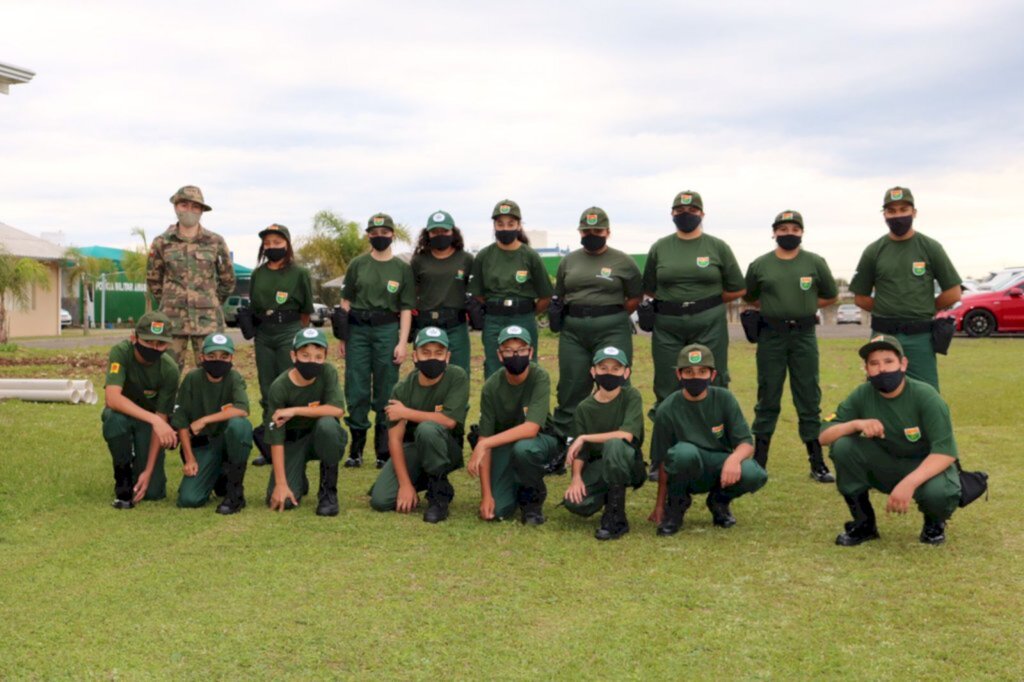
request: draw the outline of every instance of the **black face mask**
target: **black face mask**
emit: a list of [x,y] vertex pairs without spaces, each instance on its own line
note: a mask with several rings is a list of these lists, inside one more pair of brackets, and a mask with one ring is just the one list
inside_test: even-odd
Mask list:
[[287,256],[288,248],[268,248],[263,251],[268,261],[273,262],[277,262],[282,260]]
[[377,251],[383,251],[389,248],[393,241],[393,237],[381,236],[374,236],[369,238],[372,248]]
[[134,345],[138,353],[147,364],[152,364],[158,361],[165,351],[156,349],[150,347],[144,346],[140,343],[137,340]]
[[595,383],[601,388],[607,391],[612,391],[618,388],[624,384],[626,379],[624,375],[604,374],[595,374],[594,379]]
[[324,363],[295,361],[295,367],[302,377],[306,380],[310,380],[319,376],[323,373]]
[[519,230],[496,230],[495,233],[497,241],[505,245],[510,245],[518,239],[519,235]]
[[607,237],[590,234],[585,234],[580,240],[582,245],[585,250],[593,252],[598,251],[605,247],[607,241]]
[[428,359],[414,362],[416,367],[427,379],[434,379],[442,375],[445,371],[447,366],[447,361],[440,359]]
[[792,251],[799,247],[802,241],[802,236],[789,234],[785,234],[777,236],[776,240],[779,247],[786,251]]
[[710,385],[711,379],[692,378],[688,379],[680,379],[680,386],[692,397],[696,397],[702,394]]
[[691,233],[702,223],[702,216],[690,213],[682,213],[673,216],[673,221],[676,227],[676,229],[684,233]]
[[453,239],[452,235],[441,234],[434,236],[429,237],[429,245],[431,249],[442,251],[447,249],[452,245]]
[[529,356],[521,356],[517,355],[509,358],[502,358],[502,363],[504,367],[510,374],[518,376],[525,372],[529,366],[530,362]]
[[203,368],[208,374],[214,378],[220,378],[228,374],[232,367],[232,362],[223,360],[204,360],[202,363]]
[[904,372],[901,370],[886,372],[882,372],[874,376],[869,376],[868,380],[875,389],[881,393],[890,393],[896,390],[904,379]]
[[886,219],[886,223],[893,234],[898,237],[904,236],[912,227],[914,217],[912,216],[904,216]]

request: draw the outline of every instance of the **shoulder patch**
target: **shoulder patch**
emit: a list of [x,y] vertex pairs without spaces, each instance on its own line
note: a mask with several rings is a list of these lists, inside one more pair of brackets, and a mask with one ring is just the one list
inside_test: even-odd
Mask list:
[[833,412],[823,419],[824,422],[834,422],[837,417],[837,413]]
[[109,373],[116,374],[120,372],[121,366],[119,362],[113,362],[110,366]]

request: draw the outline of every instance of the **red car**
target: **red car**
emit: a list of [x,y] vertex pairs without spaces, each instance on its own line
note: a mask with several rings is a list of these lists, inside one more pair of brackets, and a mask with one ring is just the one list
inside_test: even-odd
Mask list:
[[965,332],[972,337],[983,337],[1000,332],[1024,332],[1024,277],[1018,276],[1008,283],[996,290],[981,290],[964,294],[961,301],[951,309],[939,312],[935,318],[952,317],[956,322],[956,330]]

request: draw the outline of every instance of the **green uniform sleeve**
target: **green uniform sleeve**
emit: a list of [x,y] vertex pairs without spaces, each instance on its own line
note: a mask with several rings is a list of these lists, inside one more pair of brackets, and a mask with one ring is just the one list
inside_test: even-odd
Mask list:
[[671,420],[671,416],[668,411],[664,408],[666,403],[663,402],[656,413],[654,423],[650,453],[653,466],[658,466],[663,461],[668,449],[674,445],[673,438],[673,430]]
[[266,435],[266,440],[269,445],[284,445],[285,441],[285,427],[279,428],[275,426],[271,417],[279,409],[286,407],[287,395],[283,384],[275,380],[268,392],[267,401],[267,405],[264,418],[267,424]]
[[170,420],[170,425],[175,429],[186,429],[193,420],[188,412],[192,404],[192,389],[191,372],[182,382],[178,392],[176,403],[173,413]]
[[[468,411],[469,389],[469,380],[465,372],[453,372],[450,386],[443,403],[442,413],[460,425],[464,426]],[[461,369],[456,367],[448,369],[449,373],[456,369]]]
[[403,268],[401,289],[399,299],[399,310],[411,310],[416,308],[416,293],[415,278],[411,267],[403,262]]
[[621,430],[632,434],[638,444],[642,444],[644,437],[644,422],[642,398],[640,392],[636,390],[632,390],[625,393],[626,401],[625,412],[622,425]]
[[473,260],[470,272],[471,274],[468,286],[468,290],[471,295],[478,297],[483,297],[483,291],[482,256],[484,252],[480,252]]
[[952,456],[958,458],[958,450],[954,435],[949,409],[945,402],[936,394],[923,405],[921,420],[924,432],[929,441],[930,447],[930,454],[940,454]]
[[487,382],[481,392],[480,401],[480,411],[479,430],[480,436],[485,437],[491,436],[495,434],[495,413],[492,402],[491,395],[493,392],[492,383]]
[[649,250],[643,273],[642,282],[644,292],[654,294],[657,290],[657,241]]
[[321,405],[329,405],[344,410],[346,406],[344,395],[339,380],[339,375],[335,366],[327,360],[325,367],[324,375],[325,383],[323,396],[321,400]]
[[743,414],[738,402],[731,392],[726,392],[727,399],[726,408],[726,425],[728,440],[732,449],[743,443],[753,444],[753,440],[749,426]]
[[345,274],[343,282],[342,293],[342,297],[346,300],[351,302],[355,300],[358,287],[358,261],[354,260],[350,265]]
[[825,417],[822,423],[822,431],[834,425],[845,423],[861,418],[862,408],[858,399],[858,389],[856,389],[840,403],[835,412]]
[[230,375],[232,382],[232,406],[249,413],[249,403],[245,381],[241,374],[233,369]]
[[119,386],[123,388],[125,384],[128,364],[128,357],[120,343],[111,348],[108,357],[108,368],[106,376],[105,386]]
[[[418,373],[418,370],[414,370],[411,374],[398,380],[394,386],[388,400],[397,400],[408,407],[411,407],[410,402],[411,402],[410,389],[411,387],[409,377]],[[388,419],[388,426],[389,429],[397,425],[401,420]]]
[[558,296],[559,298],[564,300],[565,294],[565,281],[566,259],[562,258],[559,263],[556,273],[556,280],[554,288],[554,294]]
[[742,298],[748,302],[756,302],[760,297],[760,283],[757,268],[757,261],[755,260],[749,264],[745,277],[745,283],[746,293]]
[[862,254],[851,282],[849,286],[849,290],[856,295],[866,296],[870,296],[874,288],[875,280],[875,245],[873,244],[868,246]]
[[824,299],[830,299],[838,296],[838,291],[834,277],[826,260],[819,256],[818,261],[818,297]]
[[549,376],[535,364],[530,370],[537,373],[527,403],[527,412],[524,420],[538,424],[542,429],[547,421],[550,414],[550,399],[551,389]]
[[933,240],[932,265],[934,278],[938,283],[941,290],[945,291],[962,284],[962,280],[942,246],[937,242]]
[[161,378],[161,383],[154,401],[157,413],[169,415],[173,412],[178,387],[179,371],[174,361],[167,356],[161,356],[162,365]]
[[730,292],[742,291],[745,287],[744,276],[732,251],[728,244],[721,242],[722,276],[723,291]]
[[553,295],[553,289],[550,277],[539,254],[531,248],[531,275],[537,294],[537,299],[549,298]]
[[300,300],[300,313],[309,315],[313,313],[313,293],[310,273],[308,269],[302,268],[300,271],[299,288]]
[[626,299],[638,298],[642,296],[644,290],[642,277],[639,268],[634,260],[626,254],[625,262],[626,274],[623,279],[624,287],[624,294]]

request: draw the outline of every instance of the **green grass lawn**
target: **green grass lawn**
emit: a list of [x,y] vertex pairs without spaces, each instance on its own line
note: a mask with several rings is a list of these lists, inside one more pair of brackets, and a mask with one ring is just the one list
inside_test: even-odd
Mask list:
[[[314,516],[315,493],[294,512],[275,515],[261,505],[269,470],[250,468],[246,481],[250,507],[240,514],[221,518],[212,509],[178,510],[173,504],[181,474],[176,452],[168,457],[169,498],[125,512],[112,510],[112,468],[100,432],[100,406],[0,402],[0,678],[208,678],[547,679],[672,678],[725,679],[1020,679],[1024,671],[1021,632],[1024,610],[1024,518],[1020,503],[1024,480],[1020,443],[1024,368],[1017,339],[960,341],[940,364],[944,393],[952,408],[963,463],[991,473],[991,498],[957,512],[949,524],[947,544],[936,549],[917,543],[921,516],[887,517],[877,495],[882,540],[849,550],[832,544],[848,514],[834,487],[811,482],[791,405],[785,404],[770,462],[768,486],[732,505],[739,524],[730,530],[715,529],[699,498],[677,537],[657,538],[646,519],[655,497],[653,484],[627,495],[632,532],[618,542],[598,543],[591,537],[598,518],[580,519],[548,503],[548,523],[540,528],[477,521],[478,488],[462,470],[451,475],[457,493],[449,522],[429,527],[419,516],[373,513],[365,496],[376,470],[342,470],[339,485],[343,513],[333,520]],[[16,351],[0,357],[43,364],[0,365],[0,376],[89,378],[102,386],[105,355],[91,350],[70,352]],[[855,340],[822,342],[823,412],[829,412],[861,378]],[[733,389],[751,419],[755,390],[753,345],[732,344]],[[648,338],[637,337],[635,384],[652,399]],[[249,344],[237,356],[255,405],[258,396]],[[543,337],[541,363],[557,376],[555,336]],[[569,478],[549,478],[549,503],[559,500]]]

